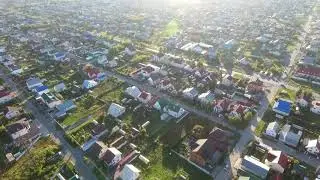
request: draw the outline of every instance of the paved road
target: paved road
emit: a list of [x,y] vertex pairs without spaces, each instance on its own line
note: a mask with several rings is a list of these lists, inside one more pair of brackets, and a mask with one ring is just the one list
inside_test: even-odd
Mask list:
[[[27,111],[32,112],[32,113],[37,120],[38,121],[36,122],[41,124],[40,128],[41,132],[45,132],[50,133],[53,137],[57,141],[61,144],[63,149],[62,149],[65,154],[71,154],[72,161],[75,163],[75,167],[78,172],[79,172],[82,179],[89,180],[94,180],[97,178],[93,174],[90,168],[84,163],[83,158],[84,155],[82,151],[78,148],[74,148],[65,140],[63,136],[65,132],[56,130],[56,126],[54,121],[46,112],[42,112],[36,107],[34,105],[30,100],[26,100],[28,101],[25,101],[25,107]],[[14,91],[16,91],[18,95],[19,94],[22,99],[26,99],[23,92],[17,87],[16,83],[11,80],[11,78],[4,74],[2,70],[0,69],[1,78],[5,80],[6,84]]]

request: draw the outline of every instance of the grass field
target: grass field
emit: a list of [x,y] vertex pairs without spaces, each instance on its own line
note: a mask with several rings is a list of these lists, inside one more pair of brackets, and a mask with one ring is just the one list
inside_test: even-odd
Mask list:
[[0,179],[4,180],[19,179],[49,179],[53,177],[53,176],[61,166],[63,163],[62,159],[50,162],[49,159],[50,157],[59,151],[59,147],[50,137],[46,137],[39,140],[29,152],[25,155],[18,161],[8,170],[0,176]]
[[179,30],[179,24],[177,20],[174,19],[170,21],[166,26],[163,32],[160,33],[161,35],[165,37],[169,37],[175,35]]
[[94,114],[101,108],[103,104],[97,100],[96,100],[92,97],[88,95],[89,96],[85,96],[75,103],[77,107],[74,112],[70,113],[62,122],[63,125],[68,126],[73,124],[83,118],[87,118],[89,116]]

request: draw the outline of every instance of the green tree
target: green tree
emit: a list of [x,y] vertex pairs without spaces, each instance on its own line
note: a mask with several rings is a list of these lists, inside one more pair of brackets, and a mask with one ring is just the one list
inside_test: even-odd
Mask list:
[[202,137],[204,133],[204,127],[200,125],[195,125],[192,130],[192,135],[197,138],[199,139],[202,138]]
[[253,118],[253,113],[250,111],[248,112],[244,115],[244,120],[248,122],[249,121]]
[[0,138],[2,138],[6,136],[6,129],[2,124],[0,127]]

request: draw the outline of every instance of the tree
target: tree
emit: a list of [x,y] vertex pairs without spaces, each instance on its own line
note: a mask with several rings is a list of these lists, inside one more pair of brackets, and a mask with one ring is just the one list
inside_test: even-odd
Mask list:
[[246,121],[250,121],[252,119],[253,115],[254,114],[250,111],[248,112],[244,115],[244,120]]
[[296,93],[296,97],[299,97],[302,93],[303,91],[301,87],[300,87]]
[[304,97],[308,102],[312,101],[313,93],[312,95],[312,90],[310,89],[308,89],[304,91]]
[[204,132],[204,127],[200,125],[195,125],[192,130],[192,135],[197,138],[199,139],[200,137],[201,139],[204,133],[203,130]]
[[6,136],[6,129],[2,124],[0,127],[0,138],[2,138]]

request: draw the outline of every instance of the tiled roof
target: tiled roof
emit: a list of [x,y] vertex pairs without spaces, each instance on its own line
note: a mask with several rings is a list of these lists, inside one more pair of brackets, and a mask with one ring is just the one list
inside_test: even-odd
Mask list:
[[299,67],[296,72],[299,73],[313,76],[317,76],[320,77],[320,68],[314,67]]

